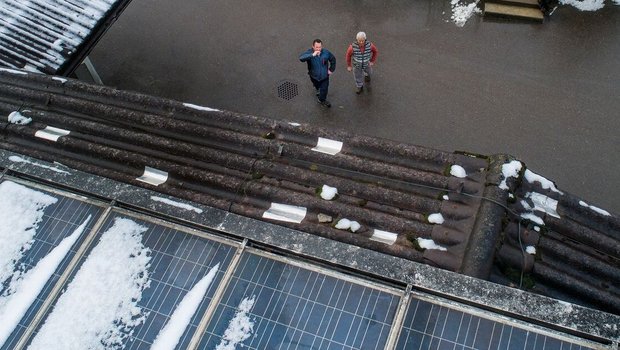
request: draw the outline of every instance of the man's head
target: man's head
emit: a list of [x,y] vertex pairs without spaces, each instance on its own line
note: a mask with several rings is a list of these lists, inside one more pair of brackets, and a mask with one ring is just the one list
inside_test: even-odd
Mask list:
[[314,50],[315,51],[321,51],[322,49],[322,41],[319,39],[315,39],[313,42],[312,47]]
[[362,31],[359,31],[356,36],[356,40],[357,42],[360,46],[365,44],[366,38],[366,33]]

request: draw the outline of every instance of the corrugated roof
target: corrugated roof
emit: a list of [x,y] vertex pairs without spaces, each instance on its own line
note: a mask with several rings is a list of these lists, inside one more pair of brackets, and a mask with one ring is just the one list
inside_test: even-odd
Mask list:
[[[595,207],[568,193],[562,193],[543,188],[540,182],[531,183],[525,179],[514,189],[515,197],[509,208],[520,216],[508,215],[502,233],[504,237],[498,251],[496,258],[496,270],[490,280],[507,283],[507,276],[512,277],[515,284],[521,283],[537,292],[613,313],[620,314],[620,287],[617,282],[620,281],[620,221],[617,216]],[[529,253],[523,252],[520,246],[536,248]],[[524,275],[519,274],[523,265]]]
[[[174,101],[51,77],[0,70],[0,115],[17,111],[34,120],[27,125],[5,124],[0,147],[120,181],[148,188],[220,209],[362,247],[480,278],[530,288],[539,293],[561,298],[569,294],[573,302],[619,313],[620,300],[617,288],[611,281],[618,280],[620,269],[618,249],[620,225],[617,216],[601,214],[569,194],[561,194],[525,180],[522,171],[516,179],[509,180],[509,190],[501,189],[502,166],[511,160],[507,155],[488,157],[446,152],[306,125],[217,110]],[[342,218],[358,221],[362,228],[355,233],[333,227]],[[324,184],[338,188],[338,197],[330,201],[322,199],[317,193]],[[525,260],[525,277],[509,280],[514,271],[519,272]],[[537,255],[524,254],[523,249],[530,245],[537,250]],[[320,222],[319,214],[330,216],[331,222]],[[439,249],[423,248],[430,241]],[[548,204],[543,216],[541,200]],[[530,224],[538,220],[529,215],[539,217],[544,223]],[[566,261],[582,262],[574,267]],[[467,176],[461,177],[459,165]]]
[[18,68],[30,71],[52,74],[63,74],[68,72],[64,69],[72,59],[77,58],[81,61],[92,42],[96,41],[107,25],[124,7],[129,1],[115,0],[77,0],[73,1],[53,0],[36,0],[26,1],[8,0],[0,2],[0,66],[12,68]]

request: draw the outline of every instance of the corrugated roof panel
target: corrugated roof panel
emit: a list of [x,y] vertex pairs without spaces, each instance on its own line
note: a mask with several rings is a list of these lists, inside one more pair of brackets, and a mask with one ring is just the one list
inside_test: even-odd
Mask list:
[[70,56],[74,54],[100,22],[119,0],[68,1],[56,0],[33,0],[27,1],[7,0],[0,3],[0,66],[23,69],[36,72],[53,73],[58,71]]

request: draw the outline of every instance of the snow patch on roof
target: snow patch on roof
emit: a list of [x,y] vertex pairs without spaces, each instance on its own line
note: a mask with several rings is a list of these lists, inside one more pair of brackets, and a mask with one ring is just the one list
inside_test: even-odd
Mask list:
[[239,305],[235,314],[224,333],[221,341],[216,348],[216,350],[235,350],[238,344],[249,338],[253,331],[254,324],[248,315],[255,302],[255,295],[250,298],[244,298]]
[[467,174],[465,170],[462,166],[456,165],[452,165],[450,170],[450,174],[453,176],[460,178],[464,178],[468,175]]
[[18,156],[10,156],[9,159],[12,162],[20,163],[24,163],[32,165],[46,169],[62,174],[70,174],[72,173],[57,168],[55,167],[49,166],[35,162],[30,161]]
[[183,209],[194,211],[199,214],[203,212],[203,210],[195,207],[188,204],[182,203],[168,199],[156,196],[151,196],[151,200],[159,202],[166,204]]
[[524,213],[520,216],[524,219],[529,220],[541,226],[545,226],[544,222],[541,218],[537,216],[533,213]]
[[553,182],[535,173],[534,173],[528,169],[526,169],[524,175],[525,179],[530,183],[534,183],[536,182],[540,183],[541,187],[544,189],[550,189],[555,192],[560,194],[564,193],[558,190]]
[[428,216],[428,219],[429,223],[439,224],[443,224],[444,220],[445,221],[441,213],[433,213]]
[[323,185],[321,190],[320,197],[326,200],[332,200],[338,193],[338,192],[337,188],[326,185]]
[[353,221],[346,218],[341,218],[338,222],[334,227],[338,229],[345,230],[350,230],[351,232],[355,232],[361,228],[361,226],[357,221]]
[[137,305],[142,296],[142,292],[150,285],[148,267],[151,259],[149,255],[150,250],[142,244],[142,233],[148,229],[128,219],[117,218],[112,226],[103,234],[55,305],[28,349],[91,349],[106,348],[120,348],[125,340],[130,336],[133,328],[146,320],[142,308]]
[[612,215],[608,212],[595,206],[590,205],[583,201],[579,201],[579,204],[582,206],[589,208],[594,211],[602,215],[606,216],[610,216]]
[[508,188],[506,180],[511,177],[515,177],[516,178],[521,170],[523,165],[520,161],[513,160],[512,162],[506,163],[502,165],[502,173],[504,177],[504,178],[501,183],[500,182],[499,188],[505,190],[509,190],[509,186]]
[[421,248],[425,249],[434,250],[447,251],[447,248],[444,247],[436,244],[433,239],[426,239],[418,237],[417,241]]
[[204,111],[216,111],[214,112],[220,111],[220,110],[202,106],[197,105],[188,103],[183,103],[184,106],[194,109]]
[[9,114],[8,118],[8,122],[14,124],[22,125],[26,125],[30,123],[32,120],[32,118],[26,117],[22,115],[19,111],[14,111]]

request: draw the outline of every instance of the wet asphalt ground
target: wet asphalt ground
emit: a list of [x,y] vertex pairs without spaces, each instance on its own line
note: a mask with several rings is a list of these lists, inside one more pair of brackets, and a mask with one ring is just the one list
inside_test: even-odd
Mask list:
[[[450,2],[434,0],[406,1],[312,1],[255,0],[197,1],[134,0],[93,50],[90,57],[103,81],[107,85],[221,109],[324,126],[450,151],[456,150],[482,154],[508,153],[523,161],[531,170],[556,182],[559,188],[583,198],[586,202],[620,214],[620,7],[607,0],[604,9],[594,12],[582,12],[570,6],[562,6],[544,24],[486,19],[476,14],[461,28],[450,22]],[[298,61],[298,54],[310,47],[313,38],[322,38],[324,47],[336,55],[339,63],[330,83],[331,110],[317,105],[305,64]],[[365,31],[380,51],[372,81],[361,95],[355,95],[352,74],[346,71],[345,52],[359,30]],[[278,97],[277,87],[284,82],[298,84],[299,95],[288,100]]]

